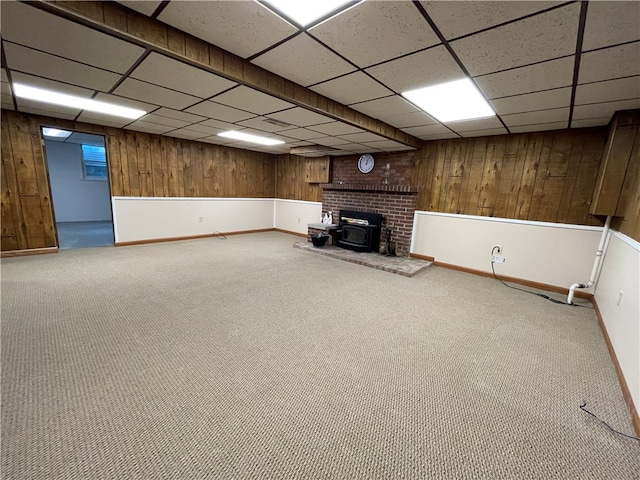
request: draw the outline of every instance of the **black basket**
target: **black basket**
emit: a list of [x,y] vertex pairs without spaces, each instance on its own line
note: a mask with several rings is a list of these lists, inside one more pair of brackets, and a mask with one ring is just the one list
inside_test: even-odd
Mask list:
[[311,239],[313,246],[317,247],[321,247],[325,245],[330,236],[325,234],[319,234],[317,235],[311,235]]

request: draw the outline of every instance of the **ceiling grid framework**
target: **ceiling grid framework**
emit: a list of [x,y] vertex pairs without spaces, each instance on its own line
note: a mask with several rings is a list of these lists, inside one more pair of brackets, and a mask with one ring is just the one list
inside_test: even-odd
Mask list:
[[[408,149],[419,146],[413,139],[427,140],[606,125],[616,110],[640,108],[640,2],[604,1],[577,2],[537,1],[520,2],[354,1],[304,28],[263,2],[245,0],[230,2],[185,2],[173,1],[120,1],[124,14],[149,26],[151,34],[164,23],[211,44],[209,58],[217,46],[241,58],[233,61],[248,74],[251,63],[301,87],[293,87],[302,100],[289,98],[266,86],[248,84],[224,71],[217,72],[103,26],[100,30],[90,21],[59,5],[1,1],[2,39],[2,104],[3,108],[249,149],[286,154],[291,146],[331,146],[335,155]],[[403,91],[469,76],[498,116],[466,121],[441,123],[400,96]],[[146,110],[147,115],[135,121],[15,98],[11,82],[16,82]],[[285,141],[284,146],[258,147],[217,136],[229,128]],[[314,93],[338,103],[325,110],[327,102],[304,104]],[[350,109],[383,123],[354,123]]]

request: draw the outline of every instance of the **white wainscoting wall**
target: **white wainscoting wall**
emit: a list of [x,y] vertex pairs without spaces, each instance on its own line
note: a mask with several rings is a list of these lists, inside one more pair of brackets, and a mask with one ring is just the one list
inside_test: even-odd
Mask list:
[[411,253],[432,257],[439,262],[491,273],[491,247],[502,244],[505,263],[494,263],[496,274],[566,288],[575,282],[588,283],[603,228],[586,226],[524,221],[487,217],[415,211]]
[[595,293],[595,298],[609,337],[635,406],[636,411],[640,412],[640,243],[618,232],[612,231],[605,254],[603,264]]
[[205,235],[217,232],[228,233],[274,228],[274,199],[248,198],[196,198],[174,197],[112,197],[115,239],[116,243]]
[[308,231],[308,223],[319,223],[322,211],[322,202],[316,202],[281,199],[275,199],[274,206],[274,227],[278,229],[306,235]]

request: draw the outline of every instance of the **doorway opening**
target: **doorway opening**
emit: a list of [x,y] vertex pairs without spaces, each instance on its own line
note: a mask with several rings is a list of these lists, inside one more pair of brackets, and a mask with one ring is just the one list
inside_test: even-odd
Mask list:
[[59,249],[83,248],[114,245],[114,234],[106,155],[105,138],[100,135],[44,127],[42,131],[44,142],[44,150],[48,168]]

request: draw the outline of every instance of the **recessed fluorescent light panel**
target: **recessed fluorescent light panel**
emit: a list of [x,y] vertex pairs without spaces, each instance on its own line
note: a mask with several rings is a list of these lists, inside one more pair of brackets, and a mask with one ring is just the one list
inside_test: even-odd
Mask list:
[[334,11],[340,7],[348,3],[353,0],[265,0],[265,2],[271,5],[280,12],[288,17],[299,25],[304,27]]
[[116,105],[105,102],[64,94],[52,91],[25,85],[18,83],[13,83],[14,94],[18,97],[56,105],[69,107],[132,119],[136,119],[146,114],[146,111]]
[[465,79],[405,92],[401,95],[441,122],[452,122],[494,116],[495,114],[492,108],[480,93],[470,79]]
[[236,131],[228,131],[217,134],[220,136],[234,139],[251,143],[270,146],[277,145],[286,143],[284,141],[268,138]]
[[43,132],[44,136],[49,137],[62,138],[66,138],[70,136],[72,132],[58,129],[45,127],[44,129],[43,127]]

